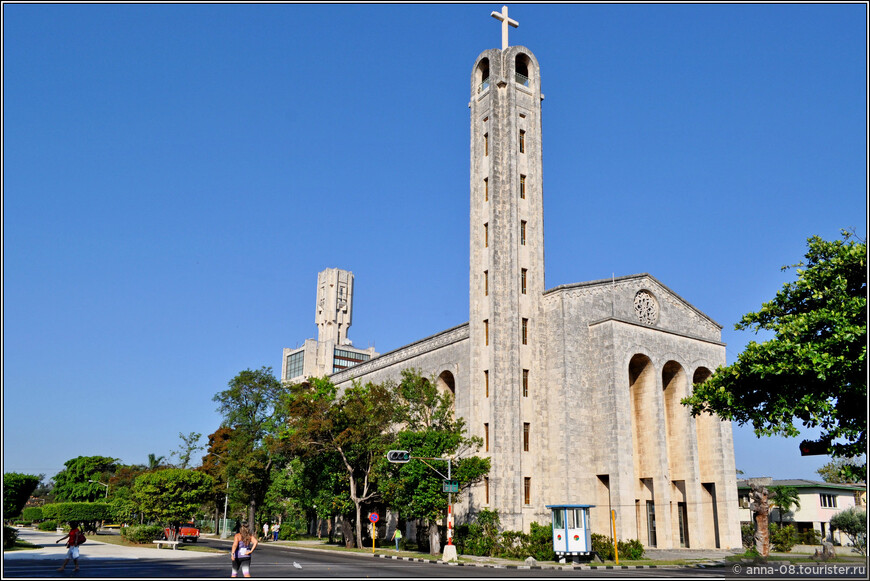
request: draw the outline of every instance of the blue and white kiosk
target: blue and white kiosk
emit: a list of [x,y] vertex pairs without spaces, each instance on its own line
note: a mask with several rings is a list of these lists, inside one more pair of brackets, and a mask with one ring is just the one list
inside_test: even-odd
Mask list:
[[568,555],[574,560],[580,560],[580,557],[592,557],[592,547],[589,514],[589,509],[595,505],[575,504],[563,504],[559,505],[546,505],[552,512],[552,519],[553,549],[562,562]]

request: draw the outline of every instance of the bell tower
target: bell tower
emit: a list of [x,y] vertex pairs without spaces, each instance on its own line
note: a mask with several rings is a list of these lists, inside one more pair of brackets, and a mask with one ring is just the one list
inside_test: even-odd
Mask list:
[[537,462],[541,433],[534,403],[543,354],[541,301],[544,287],[544,261],[541,128],[541,78],[537,59],[525,46],[508,46],[507,27],[519,24],[508,18],[506,6],[501,12],[491,14],[502,22],[502,49],[487,49],[476,58],[471,74],[470,119],[470,233],[469,312],[472,407],[471,432],[485,438],[484,455],[490,455],[492,464],[485,491],[474,499],[475,505],[498,508],[504,527],[523,530],[535,518],[531,507],[542,503],[537,494],[543,473]]

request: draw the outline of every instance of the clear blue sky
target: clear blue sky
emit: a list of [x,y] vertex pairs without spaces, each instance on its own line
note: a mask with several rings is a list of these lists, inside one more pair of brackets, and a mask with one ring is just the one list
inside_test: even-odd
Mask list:
[[[500,46],[500,25],[489,14],[502,4],[420,5],[95,5],[3,5],[3,470],[53,475],[77,455],[103,455],[144,464],[149,453],[168,456],[183,432],[212,433],[221,422],[212,398],[242,369],[269,366],[280,372],[282,350],[313,336],[316,272],[331,266],[355,273],[354,320],[349,334],[355,345],[385,352],[468,320],[469,95],[472,64],[482,51]],[[697,4],[693,5],[508,5],[519,25],[510,41],[533,50],[542,67],[545,207],[546,287],[648,271],[722,325],[730,363],[753,335],[732,330],[740,315],[756,309],[795,274],[779,267],[800,261],[812,234],[834,240],[845,227],[867,236],[867,7],[861,3],[832,5]],[[825,458],[800,458],[797,440],[762,439],[734,426],[737,467],[748,475],[813,478]]]

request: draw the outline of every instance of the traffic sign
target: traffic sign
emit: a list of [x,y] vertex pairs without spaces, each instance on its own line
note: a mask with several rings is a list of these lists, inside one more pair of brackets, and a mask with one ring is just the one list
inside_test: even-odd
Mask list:
[[390,450],[387,454],[387,458],[389,462],[394,463],[406,463],[410,461],[410,452],[402,450]]
[[445,479],[443,482],[443,492],[459,493],[459,484],[457,480],[449,480]]
[[370,513],[368,517],[369,519],[372,523],[376,523],[379,519],[379,517],[378,513]]

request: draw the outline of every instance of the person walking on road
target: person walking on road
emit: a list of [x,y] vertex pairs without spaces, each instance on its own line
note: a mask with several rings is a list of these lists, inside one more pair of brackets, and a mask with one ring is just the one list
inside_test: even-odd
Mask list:
[[69,522],[70,532],[56,541],[56,544],[62,540],[67,539],[66,545],[68,549],[63,565],[57,570],[62,573],[71,558],[74,563],[74,572],[80,571],[78,561],[80,554],[79,545],[84,542],[85,538],[83,533],[78,529],[78,523],[74,522]]
[[396,551],[399,551],[400,542],[402,538],[402,534],[400,528],[397,526],[392,536],[392,539],[394,539],[396,544]]
[[277,541],[279,536],[280,526],[277,522],[272,525],[271,529],[272,533],[272,539],[273,541]]
[[239,532],[235,534],[231,552],[232,562],[232,577],[237,577],[240,570],[244,577],[250,577],[250,571],[251,555],[258,543],[255,535],[253,535],[244,523],[240,528]]
[[270,535],[269,532],[270,530],[268,522],[264,522],[263,527],[263,540],[266,541],[268,540]]

